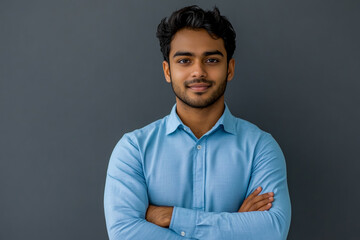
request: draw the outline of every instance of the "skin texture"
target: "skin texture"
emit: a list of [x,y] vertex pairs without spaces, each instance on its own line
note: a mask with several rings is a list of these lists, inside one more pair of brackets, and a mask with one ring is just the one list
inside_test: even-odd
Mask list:
[[261,187],[258,187],[255,191],[246,198],[238,211],[239,212],[261,211],[269,210],[271,207],[274,200],[274,193],[272,192],[266,193],[259,195],[262,189]]
[[146,219],[149,222],[153,223],[161,227],[163,227],[168,228],[170,224],[171,220],[172,213],[173,211],[173,207],[148,205],[150,206],[148,207],[147,211],[145,220]]
[[[227,55],[222,38],[214,38],[208,34],[206,30],[181,29],[175,34],[170,46],[169,61],[163,61],[163,70],[166,81],[171,84],[176,97],[177,109],[177,113],[184,124],[188,126],[197,138],[200,138],[214,126],[223,113],[224,109],[224,93],[226,88],[226,84],[233,78],[234,72],[235,60],[232,59],[227,62]],[[266,193],[259,195],[262,189],[259,186],[253,193],[248,196],[239,208],[238,212],[262,211],[269,210],[274,199],[274,192]],[[173,210],[172,206],[155,206],[150,204],[147,210],[146,216],[146,220],[162,227],[169,227]]]

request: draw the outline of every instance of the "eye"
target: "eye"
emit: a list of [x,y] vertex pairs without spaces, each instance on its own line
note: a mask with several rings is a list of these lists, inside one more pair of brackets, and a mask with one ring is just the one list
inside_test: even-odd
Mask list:
[[219,61],[219,60],[214,58],[210,58],[205,61],[208,63],[218,63]]
[[179,59],[177,62],[177,63],[184,64],[190,63],[190,59]]

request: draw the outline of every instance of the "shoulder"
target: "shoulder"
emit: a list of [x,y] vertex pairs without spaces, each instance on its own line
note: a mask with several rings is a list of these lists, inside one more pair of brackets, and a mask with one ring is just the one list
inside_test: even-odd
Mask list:
[[159,132],[163,131],[162,128],[165,128],[165,124],[166,122],[167,116],[163,118],[153,122],[139,129],[134,130],[130,132],[125,133],[120,139],[115,146],[111,155],[110,164],[116,164],[120,162],[126,162],[130,166],[137,162],[141,163],[142,153],[148,144],[152,142],[156,136],[159,137]]
[[234,126],[236,134],[236,136],[238,140],[244,143],[245,143],[255,151],[263,150],[265,148],[279,148],[279,147],[276,141],[271,134],[257,126],[257,125],[241,118],[235,117],[234,118]]
[[150,141],[155,137],[157,137],[163,134],[165,134],[166,130],[166,122],[169,116],[166,116],[161,119],[155,121],[143,127],[124,134],[118,143],[118,144],[122,144],[129,143],[135,146],[137,146],[142,145],[142,143]]
[[265,137],[265,138],[271,136],[269,133],[263,130],[255,124],[241,118],[235,117],[233,118],[234,122],[236,134],[241,137],[244,137],[248,139],[258,140]]
[[[271,134],[263,130],[256,125],[248,121],[236,117],[236,122],[237,138],[239,138],[240,142],[245,145],[247,149],[248,149],[252,152],[254,168],[255,169],[260,166],[270,166],[280,168],[284,168],[285,164],[285,159],[282,150],[277,142]],[[265,165],[269,163],[271,165]]]

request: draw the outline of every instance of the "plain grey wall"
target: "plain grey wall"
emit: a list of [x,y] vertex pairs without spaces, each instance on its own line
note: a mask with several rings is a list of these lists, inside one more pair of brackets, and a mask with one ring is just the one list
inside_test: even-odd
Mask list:
[[233,114],[250,121],[272,134],[280,144],[287,159],[288,179],[293,209],[292,222],[288,239],[356,239],[359,235],[359,167],[360,119],[359,106],[360,46],[359,22],[360,2],[356,0],[317,0],[159,1],[80,0],[76,1],[34,0],[0,0],[0,240],[107,239],[103,211],[103,190],[107,165],[112,149],[124,133],[143,126],[168,114],[175,100],[170,87],[163,78],[161,66],[162,59],[155,33],[157,25],[161,19],[180,7],[194,3],[208,9],[217,4],[223,14],[229,18],[237,32],[236,76],[228,86],[226,100]]

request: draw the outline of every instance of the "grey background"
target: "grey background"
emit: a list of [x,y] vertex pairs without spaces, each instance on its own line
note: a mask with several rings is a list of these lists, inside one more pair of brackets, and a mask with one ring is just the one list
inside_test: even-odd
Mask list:
[[360,2],[356,0],[293,0],[187,1],[140,1],[82,0],[78,1],[22,0],[0,0],[0,236],[0,240],[31,239],[107,239],[103,211],[103,190],[107,165],[112,149],[124,133],[143,126],[168,114],[175,100],[170,87],[163,78],[161,66],[162,59],[155,33],[157,25],[161,19],[180,7],[195,3],[207,9],[216,4],[224,15],[229,18],[237,32],[236,76],[228,86],[226,100],[233,114],[250,121],[272,134],[282,147],[287,160],[288,180],[293,210],[292,222],[288,239],[356,239],[359,235],[359,165],[360,121],[359,104],[360,49],[359,18]]

